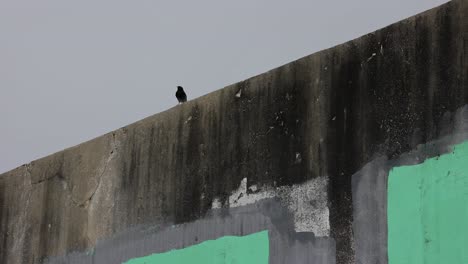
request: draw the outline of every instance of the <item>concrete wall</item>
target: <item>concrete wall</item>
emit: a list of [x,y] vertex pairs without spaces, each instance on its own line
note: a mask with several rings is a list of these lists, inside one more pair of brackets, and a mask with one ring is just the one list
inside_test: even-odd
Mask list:
[[[269,263],[388,263],[388,178],[392,167],[420,163],[429,158],[450,153],[454,144],[461,144],[467,139],[468,67],[468,2],[456,0],[442,6],[344,44],[309,56],[150,117],[90,141],[25,165],[0,176],[0,263],[121,263],[157,253],[181,249],[167,254],[180,255],[209,243],[223,245],[225,235],[246,239],[267,230]],[[220,245],[219,254],[229,254],[228,250]]]

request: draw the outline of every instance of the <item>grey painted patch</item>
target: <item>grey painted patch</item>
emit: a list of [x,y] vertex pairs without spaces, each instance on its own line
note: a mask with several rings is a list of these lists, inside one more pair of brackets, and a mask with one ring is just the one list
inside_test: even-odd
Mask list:
[[120,263],[132,258],[183,248],[209,240],[228,235],[236,235],[241,236],[269,229],[270,249],[270,264],[286,263],[297,264],[307,263],[326,264],[335,264],[335,243],[333,239],[315,237],[313,233],[303,232],[295,233],[293,217],[278,199],[268,199],[246,206],[235,208],[214,210],[204,219],[181,225],[160,227],[142,227],[127,231],[108,240],[99,242],[93,251],[85,253],[71,253],[66,256],[49,259],[46,263],[53,264],[70,263],[74,264],[89,263]]
[[353,215],[354,219],[353,226],[354,239],[355,243],[356,263],[382,264],[387,263],[387,220],[386,216],[387,200],[387,158],[379,158],[365,166],[362,170],[354,175],[352,180],[353,190]]
[[[454,133],[439,140],[420,145],[414,150],[408,153],[403,154],[397,159],[393,160],[389,160],[385,157],[377,158],[363,167],[360,171],[353,175],[352,181],[353,199],[353,216],[354,220],[353,227],[356,257],[356,263],[365,264],[387,264],[388,260],[387,251],[387,185],[389,172],[392,167],[398,166],[419,164],[428,158],[440,155],[452,151],[452,146],[468,140],[468,105],[458,110],[455,114],[447,113],[447,116],[454,116]],[[442,127],[451,127],[449,122],[448,124],[441,124]],[[447,118],[448,121],[453,118]]]

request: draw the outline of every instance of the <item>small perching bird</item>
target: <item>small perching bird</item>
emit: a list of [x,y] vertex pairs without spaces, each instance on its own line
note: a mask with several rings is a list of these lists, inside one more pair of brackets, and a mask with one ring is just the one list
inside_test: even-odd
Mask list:
[[187,100],[187,96],[183,89],[183,87],[179,86],[177,86],[176,98],[178,99],[179,104],[182,103],[186,102]]

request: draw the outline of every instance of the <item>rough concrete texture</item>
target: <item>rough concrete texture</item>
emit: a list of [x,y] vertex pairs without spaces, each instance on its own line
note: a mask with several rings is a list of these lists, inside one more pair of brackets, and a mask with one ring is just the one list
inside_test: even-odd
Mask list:
[[[310,233],[295,233],[294,229],[281,237],[300,236],[295,240],[288,240],[275,249],[290,263],[364,263],[357,260],[366,257],[368,246],[363,241],[380,232],[378,227],[368,235],[362,228],[353,235],[353,212],[373,210],[375,204],[362,202],[353,193],[352,176],[371,160],[384,156],[392,160],[424,143],[455,133],[456,124],[453,113],[468,102],[468,1],[455,0],[442,6],[344,44],[309,56],[166,111],[77,146],[36,161],[0,175],[0,263],[39,263],[46,259],[95,249],[87,263],[113,263],[115,253],[109,254],[100,251],[97,241],[114,241],[115,237],[134,227],[188,225],[209,219],[215,199],[222,205],[228,204],[229,198],[245,177],[247,188],[298,186],[318,177],[327,177],[329,237],[319,238]],[[202,239],[241,232],[234,228],[212,233],[210,228],[193,230]],[[239,218],[241,230],[253,224],[274,233],[279,231],[260,219],[252,224]],[[377,249],[376,263],[385,263],[384,250]],[[221,208],[225,214],[238,219],[235,208]],[[141,248],[126,250],[126,257],[139,255]],[[174,241],[182,240],[186,233],[178,232]],[[115,242],[113,251],[119,251],[119,244]],[[258,215],[253,211],[244,217]],[[276,254],[269,262],[275,263]]]

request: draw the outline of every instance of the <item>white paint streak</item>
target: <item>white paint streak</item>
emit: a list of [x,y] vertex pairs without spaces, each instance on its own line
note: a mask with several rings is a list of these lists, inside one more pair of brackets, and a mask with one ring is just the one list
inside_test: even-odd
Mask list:
[[[228,207],[233,208],[253,204],[264,199],[270,199],[276,197],[287,207],[294,217],[295,232],[312,232],[318,237],[324,237],[329,236],[330,231],[329,216],[329,210],[327,204],[327,199],[328,177],[318,177],[301,184],[290,186],[285,186],[276,188],[270,187],[264,187],[263,190],[256,185],[253,185],[247,188],[247,177],[241,181],[239,188],[232,193],[228,200]],[[222,207],[222,203],[217,198],[213,200],[212,208],[217,209]]]
[[368,62],[374,58],[377,54],[375,53],[373,53],[372,56],[367,59],[367,63]]
[[236,93],[236,97],[239,98],[240,98],[242,93],[242,89],[241,89]]
[[212,209],[218,209],[222,207],[222,203],[220,202],[218,198],[215,198],[212,203]]
[[270,191],[265,191],[254,193],[247,194],[247,178],[244,178],[241,182],[239,187],[229,198],[229,207],[237,207],[252,204],[258,201],[269,198],[273,198],[275,196],[274,192]]
[[295,163],[298,164],[302,162],[302,158],[300,153],[297,152],[296,155],[296,159]]
[[249,187],[249,190],[253,192],[256,192],[258,189],[257,185],[253,185]]

